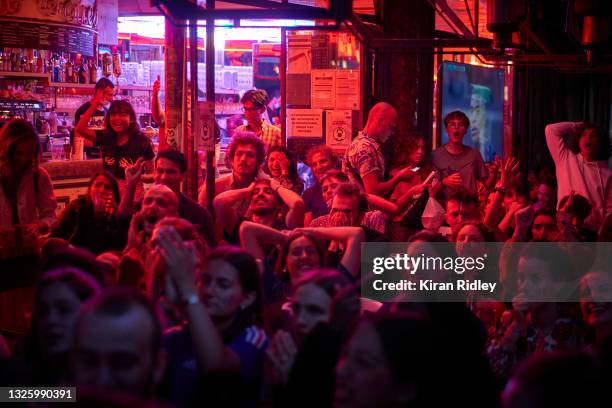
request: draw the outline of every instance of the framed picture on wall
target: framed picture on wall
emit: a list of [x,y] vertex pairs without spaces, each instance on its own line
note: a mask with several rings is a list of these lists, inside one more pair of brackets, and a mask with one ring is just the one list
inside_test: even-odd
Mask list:
[[496,155],[503,157],[503,144],[504,128],[503,123],[504,91],[504,71],[501,69],[444,61],[440,70],[439,87],[439,104],[437,124],[439,145],[445,144],[449,140],[442,120],[448,113],[458,110],[464,112],[470,120],[470,126],[463,141],[464,144],[479,149],[486,162],[492,161]]

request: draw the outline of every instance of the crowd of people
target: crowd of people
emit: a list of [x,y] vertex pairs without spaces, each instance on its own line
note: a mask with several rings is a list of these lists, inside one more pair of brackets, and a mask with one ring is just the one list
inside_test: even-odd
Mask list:
[[[556,169],[531,170],[511,156],[485,164],[479,151],[462,143],[470,126],[468,116],[457,110],[443,118],[449,142],[429,153],[426,139],[416,132],[397,135],[397,111],[384,101],[371,108],[365,126],[342,155],[323,145],[312,147],[305,158],[316,182],[307,186],[297,173],[297,158],[281,144],[279,129],[261,120],[267,101],[262,91],[248,91],[243,101],[248,124],[237,130],[225,154],[230,174],[217,179],[212,209],[207,207],[204,185],[196,202],[180,191],[188,166],[183,153],[168,147],[154,155],[150,142],[140,133],[133,108],[125,101],[113,101],[105,115],[105,129],[93,131],[86,126],[106,97],[100,89],[81,117],[75,131],[102,146],[104,169],[91,177],[86,195],[70,203],[58,218],[50,176],[39,166],[40,150],[37,134],[27,121],[13,119],[0,130],[0,229],[20,239],[1,241],[16,248],[33,239],[40,247],[38,263],[23,263],[17,252],[2,251],[3,276],[23,273],[36,288],[28,332],[0,339],[0,386],[77,386],[77,401],[103,406],[432,407],[442,406],[509,407],[605,406],[612,401],[603,384],[611,378],[612,304],[612,276],[609,270],[589,270],[580,276],[579,302],[532,301],[531,294],[550,290],[555,280],[572,275],[572,259],[562,244],[568,242],[609,242],[612,237],[612,171],[607,167],[611,145],[606,133],[591,123],[559,123],[546,126],[545,138]],[[464,244],[477,242],[532,243],[518,253],[503,252],[494,268],[499,282],[517,293],[512,301],[429,302],[393,301],[380,303],[361,297],[362,243],[390,241],[411,243],[454,243],[460,255]],[[382,143],[394,144],[394,158],[384,157]],[[151,171],[153,184],[141,190],[145,172]],[[538,242],[552,243],[546,256],[538,251]],[[565,276],[555,269],[559,264],[568,269]],[[510,276],[512,261],[519,276]]]

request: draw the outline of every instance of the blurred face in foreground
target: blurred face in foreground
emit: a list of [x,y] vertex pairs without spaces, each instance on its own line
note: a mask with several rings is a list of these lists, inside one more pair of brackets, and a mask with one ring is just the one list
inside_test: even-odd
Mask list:
[[336,367],[336,389],[334,407],[339,408],[361,408],[390,406],[394,396],[394,383],[393,376],[382,346],[381,340],[373,324],[368,322],[361,322],[344,348]]
[[293,325],[298,336],[305,336],[319,323],[329,321],[331,304],[332,298],[320,287],[311,283],[307,283],[298,287],[291,302],[292,316]]
[[150,394],[163,375],[164,361],[160,350],[154,350],[152,341],[154,330],[152,318],[143,307],[134,305],[127,312],[117,316],[109,316],[95,313],[86,315],[79,324],[73,361],[73,368],[77,385],[89,386],[100,389],[117,390],[140,395],[146,395]]
[[41,290],[36,306],[36,329],[39,346],[42,355],[47,356],[52,354],[63,353],[67,351],[72,347],[74,338],[74,329],[78,315],[78,312],[81,302],[68,283],[62,282],[54,282]]

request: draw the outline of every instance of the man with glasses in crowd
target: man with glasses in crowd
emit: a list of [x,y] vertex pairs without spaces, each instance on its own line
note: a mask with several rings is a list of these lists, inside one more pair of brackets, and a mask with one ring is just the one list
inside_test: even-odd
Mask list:
[[262,89],[251,89],[244,94],[240,101],[243,105],[242,109],[245,115],[247,123],[236,128],[236,132],[254,132],[264,143],[267,152],[273,146],[279,146],[282,144],[281,139],[281,129],[267,122],[262,116],[266,110],[268,99],[268,95],[266,91]]

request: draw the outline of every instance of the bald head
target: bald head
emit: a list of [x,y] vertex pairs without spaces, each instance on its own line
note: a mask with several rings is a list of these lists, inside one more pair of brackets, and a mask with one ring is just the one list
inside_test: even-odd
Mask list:
[[168,187],[161,184],[154,184],[147,192],[144,197],[141,212],[144,218],[145,233],[150,235],[155,224],[158,221],[165,217],[178,217],[178,196]]
[[389,138],[396,130],[397,112],[393,106],[385,102],[380,102],[373,106],[369,113],[365,129],[368,135],[382,143],[386,142]]

